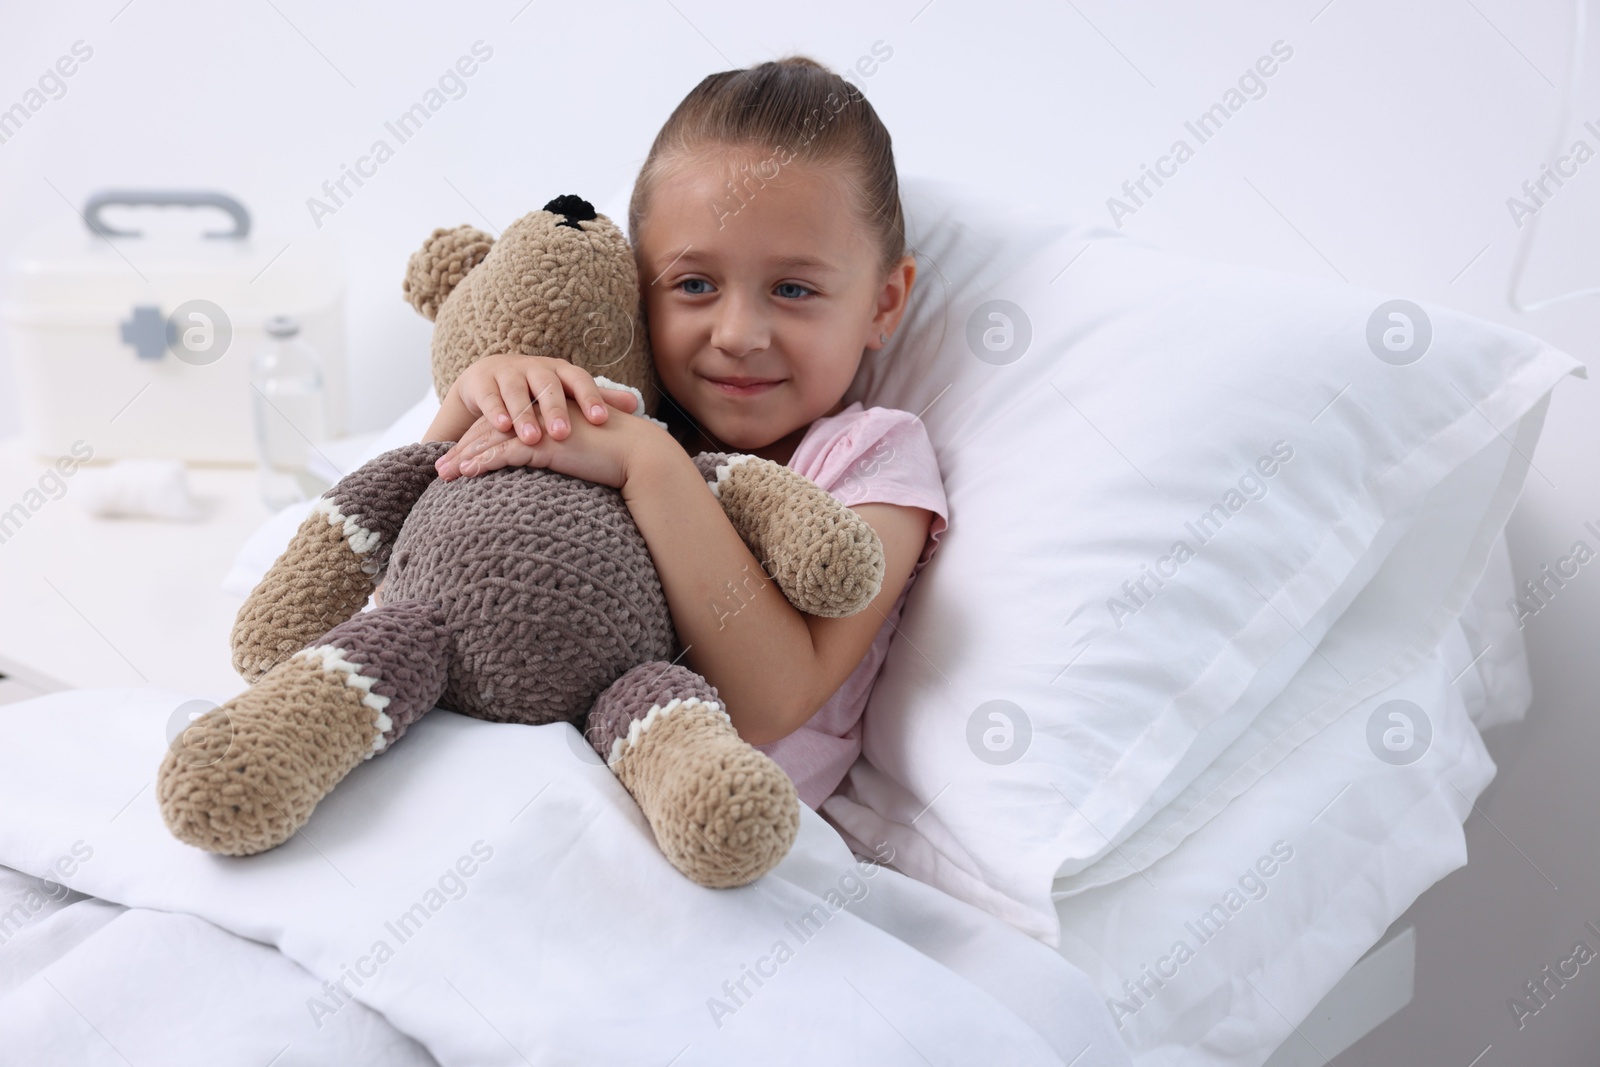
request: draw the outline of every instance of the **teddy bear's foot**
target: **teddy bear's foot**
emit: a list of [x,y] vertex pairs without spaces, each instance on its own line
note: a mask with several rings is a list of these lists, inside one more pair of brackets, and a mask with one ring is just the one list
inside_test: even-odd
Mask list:
[[274,668],[254,688],[204,714],[171,744],[158,771],[157,794],[164,820],[176,838],[209,852],[239,856],[256,854],[280,845],[307,823],[316,804],[371,750],[380,713],[363,703],[364,693],[327,670],[316,657],[300,653]]
[[799,830],[799,799],[791,780],[777,764],[738,737],[713,688],[703,677],[680,665],[649,661],[628,670],[601,695],[587,720],[585,734],[638,803],[668,860],[695,883],[716,889],[744,885],[767,873],[785,857]]
[[258,854],[283,843],[308,822],[316,805],[360,762],[384,750],[437,700],[445,680],[444,637],[434,605],[413,601],[387,605],[335,627],[314,647],[305,648],[270,670],[252,689],[201,716],[170,745],[158,772],[157,796],[165,823],[176,838],[209,852],[239,856]]
[[790,778],[778,765],[739,737],[720,703],[693,696],[652,706],[644,716],[632,722],[626,735],[615,740],[610,765],[644,813],[664,854],[677,869],[699,885],[716,889],[744,885],[766,874],[785,857],[799,829],[798,797]]

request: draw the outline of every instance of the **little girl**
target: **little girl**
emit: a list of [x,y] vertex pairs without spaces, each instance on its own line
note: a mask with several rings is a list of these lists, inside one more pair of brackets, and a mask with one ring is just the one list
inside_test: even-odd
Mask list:
[[[947,523],[947,504],[931,444],[917,415],[843,400],[866,350],[884,347],[902,319],[916,270],[905,250],[904,223],[889,135],[859,90],[809,58],[791,57],[705,78],[673,112],[651,146],[632,195],[628,216],[668,429],[633,414],[633,394],[598,387],[587,372],[562,359],[514,355],[483,358],[459,377],[424,440],[458,442],[438,463],[445,480],[516,464],[543,467],[619,488],[655,560],[687,664],[714,685],[737,731],[783,767],[813,810],[835,790],[861,751],[860,719],[912,580],[929,560]],[[881,591],[868,609],[848,618],[816,618],[793,609],[736,533],[690,458],[701,451],[753,454],[794,468],[857,512],[882,540],[886,565]],[[566,397],[576,401],[585,417],[567,422]]]

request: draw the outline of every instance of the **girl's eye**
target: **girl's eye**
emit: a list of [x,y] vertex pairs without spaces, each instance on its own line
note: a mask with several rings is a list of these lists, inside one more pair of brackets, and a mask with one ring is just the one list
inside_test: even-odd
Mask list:
[[[798,299],[806,295],[813,294],[814,290],[798,283],[786,282],[778,285],[776,290],[780,296],[793,299]],[[791,290],[785,293],[784,290]]]
[[[696,278],[688,278],[678,283],[678,287],[682,289],[688,295],[703,295],[710,291],[710,284],[706,279]],[[707,287],[702,289],[688,288],[696,285]]]

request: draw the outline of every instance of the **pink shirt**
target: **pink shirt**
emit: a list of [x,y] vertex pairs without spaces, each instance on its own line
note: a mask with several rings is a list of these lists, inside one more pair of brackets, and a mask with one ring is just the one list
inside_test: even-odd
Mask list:
[[934,450],[920,419],[909,412],[883,407],[864,408],[859,401],[812,424],[787,464],[845,504],[884,503],[925,508],[933,513],[929,535],[908,580],[865,655],[837,692],[796,732],[770,744],[758,746],[790,775],[802,801],[815,810],[833,793],[861,752],[861,717],[893,636],[906,596],[920,571],[928,563],[947,524],[948,507]]

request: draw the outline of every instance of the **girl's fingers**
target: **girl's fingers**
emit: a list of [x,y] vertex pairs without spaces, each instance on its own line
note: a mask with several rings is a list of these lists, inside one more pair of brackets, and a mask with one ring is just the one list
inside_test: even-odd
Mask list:
[[454,448],[437,458],[435,465],[436,471],[441,479],[447,481],[453,480],[460,472],[460,465],[459,460],[454,453]]
[[533,411],[533,403],[529,389],[531,378],[526,372],[519,369],[509,369],[497,382],[499,395],[510,415],[510,421],[505,423],[495,422],[496,428],[513,433],[530,442],[538,440],[539,430]]
[[550,437],[557,440],[564,439],[568,434],[565,383],[558,373],[545,367],[529,373],[529,382],[538,380],[540,384],[534,398],[539,410],[540,420]]
[[641,414],[635,410],[637,400],[632,391],[613,387],[599,387],[590,372],[571,364],[567,364],[557,371],[566,387],[566,392],[573,397],[578,407],[590,422],[598,425],[604,422],[608,416],[607,405],[635,414]]
[[586,371],[572,364],[568,364],[557,372],[568,392],[574,399],[579,409],[590,422],[598,425],[604,422],[607,416],[606,402],[592,376]]
[[480,454],[487,448],[515,439],[515,435],[508,431],[496,430],[480,419],[466,434],[458,445],[463,459],[471,458]]
[[501,398],[501,390],[497,383],[490,382],[475,398],[480,413],[491,425],[501,429],[509,430],[512,425],[512,420]]
[[606,402],[617,409],[637,414],[641,413],[635,410],[637,399],[631,391],[612,388],[602,388],[601,393]]
[[591,373],[565,360],[520,357],[484,368],[484,380],[473,379],[470,389],[462,393],[470,411],[475,403],[483,418],[442,458],[438,468],[442,473],[482,450],[493,431],[512,435],[527,445],[535,445],[546,435],[562,441],[571,435],[566,399],[570,394],[586,421],[599,426],[608,419],[608,406],[639,415],[633,391],[597,385]]
[[478,454],[466,460],[462,465],[462,473],[472,477],[513,465],[536,465],[531,462],[536,454],[535,449],[515,439],[509,439],[488,447]]
[[464,452],[467,437],[471,434],[470,428],[467,435],[453,444],[436,462],[435,467],[440,476],[446,480],[450,480],[460,473],[460,466],[465,457]]
[[435,467],[440,476],[447,481],[463,473],[466,463],[488,446],[513,439],[508,432],[494,429],[486,416],[475,422],[436,462]]

